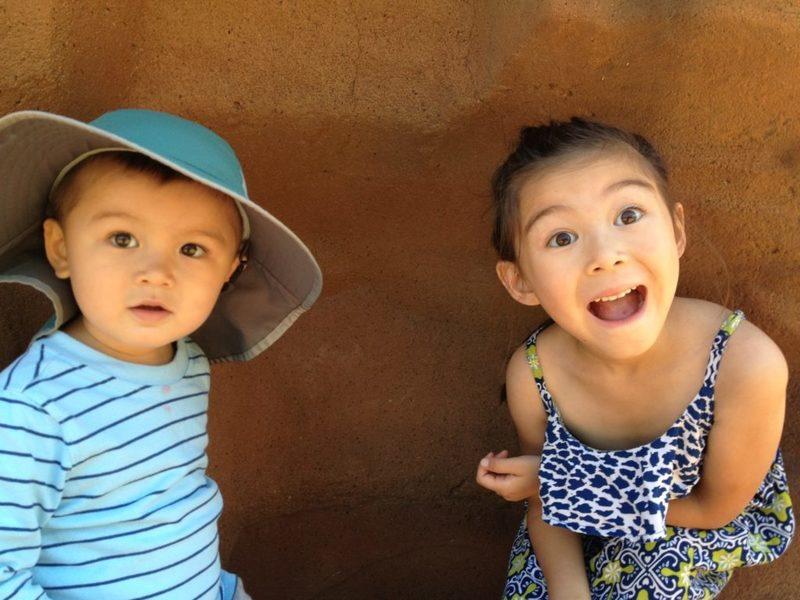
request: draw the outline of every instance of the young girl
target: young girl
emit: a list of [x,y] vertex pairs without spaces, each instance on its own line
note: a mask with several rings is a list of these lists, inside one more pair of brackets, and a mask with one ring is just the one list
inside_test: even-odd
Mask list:
[[552,320],[539,327],[511,357],[507,370],[508,403],[524,456],[487,455],[478,467],[477,482],[511,500],[528,498],[528,509],[512,549],[504,598],[568,599],[701,599],[716,597],[736,567],[769,562],[785,552],[795,526],[779,447],[789,369],[782,354],[769,337],[736,312],[706,301],[675,296],[680,259],[686,244],[683,207],[667,194],[667,173],[659,155],[645,139],[606,125],[575,119],[522,129],[518,146],[494,175],[495,225],[492,239],[499,256],[496,273],[511,296],[523,305],[541,305]]

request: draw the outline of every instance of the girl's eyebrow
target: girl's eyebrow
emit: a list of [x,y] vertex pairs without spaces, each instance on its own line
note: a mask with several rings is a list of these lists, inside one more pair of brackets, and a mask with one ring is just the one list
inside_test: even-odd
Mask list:
[[[633,186],[645,189],[652,192],[656,192],[655,186],[645,180],[633,178],[618,181],[611,184],[604,189],[601,195],[607,195],[626,187]],[[558,204],[549,206],[532,215],[525,225],[523,233],[527,233],[533,226],[537,220],[554,213],[565,210],[572,210],[567,206]]]
[[532,228],[536,221],[544,217],[553,213],[565,210],[571,210],[570,208],[564,205],[551,205],[543,209],[531,216],[525,225],[524,229],[524,233],[528,233],[531,228]]
[[603,192],[603,196],[628,186],[634,186],[643,188],[654,192],[656,191],[654,186],[645,180],[633,178],[635,179],[626,179],[610,184]]

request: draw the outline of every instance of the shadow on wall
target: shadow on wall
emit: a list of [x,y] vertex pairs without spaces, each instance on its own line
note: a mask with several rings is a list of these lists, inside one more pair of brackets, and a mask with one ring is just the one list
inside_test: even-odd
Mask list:
[[0,350],[0,370],[3,369],[25,350],[33,336],[38,330],[49,318],[52,313],[52,306],[44,295],[27,286],[18,284],[0,283]]
[[[322,506],[315,509],[253,521],[246,517],[231,554],[231,560],[242,567],[243,571],[261,573],[246,584],[255,598],[291,597],[316,599],[369,598],[496,598],[502,586],[507,554],[518,520],[517,511],[510,512],[496,502],[498,510],[488,516],[479,504],[463,499],[457,508],[444,499],[434,503],[381,500]],[[485,573],[482,577],[462,577],[468,572]],[[510,532],[500,537],[491,533],[492,529]]]

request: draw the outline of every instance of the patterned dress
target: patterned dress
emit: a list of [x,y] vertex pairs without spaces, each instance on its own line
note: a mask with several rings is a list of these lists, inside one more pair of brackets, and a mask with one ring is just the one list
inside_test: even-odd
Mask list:
[[[713,422],[714,388],[720,361],[729,338],[744,317],[740,310],[729,315],[714,339],[701,388],[686,409],[660,438],[631,450],[601,451],[584,445],[567,430],[546,387],[536,351],[536,338],[548,323],[537,329],[526,342],[527,355],[548,419],[539,472],[543,520],[582,534],[585,560],[592,599],[669,600],[698,600],[716,597],[730,579],[735,568],[771,562],[785,551],[794,532],[795,522],[780,450],[753,499],[731,523],[721,529],[705,530],[666,526],[665,519],[668,500],[688,495],[699,479],[706,439]],[[548,599],[544,578],[531,546],[526,522],[523,518],[512,549],[503,600]]]

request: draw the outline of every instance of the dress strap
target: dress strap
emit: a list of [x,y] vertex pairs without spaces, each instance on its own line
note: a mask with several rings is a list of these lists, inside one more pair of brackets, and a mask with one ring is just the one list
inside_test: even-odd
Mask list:
[[704,380],[704,387],[711,391],[715,385],[719,369],[719,364],[730,337],[736,330],[740,324],[745,318],[743,311],[737,309],[728,315],[723,322],[721,327],[715,337],[710,353]]
[[540,364],[536,346],[538,335],[547,327],[553,323],[550,319],[538,327],[528,338],[525,343],[526,358],[534,378],[540,398],[548,415],[554,415],[555,411],[552,399],[544,386],[543,372]]

